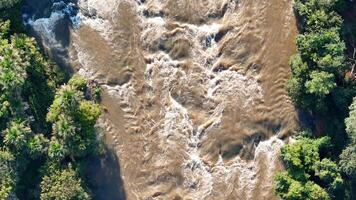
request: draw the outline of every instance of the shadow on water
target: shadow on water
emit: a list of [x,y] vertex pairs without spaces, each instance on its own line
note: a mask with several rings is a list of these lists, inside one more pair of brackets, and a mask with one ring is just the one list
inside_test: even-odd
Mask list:
[[23,21],[30,35],[36,39],[38,43],[45,51],[57,64],[70,73],[73,72],[68,60],[68,48],[70,44],[70,32],[73,27],[77,25],[76,19],[75,19],[78,12],[77,4],[77,0],[25,0],[22,10]]
[[126,200],[126,196],[120,170],[119,160],[114,152],[113,153],[110,149],[106,149],[105,153],[100,156],[88,158],[86,167],[85,171],[85,175],[87,178],[89,187],[94,194],[94,199],[103,200]]

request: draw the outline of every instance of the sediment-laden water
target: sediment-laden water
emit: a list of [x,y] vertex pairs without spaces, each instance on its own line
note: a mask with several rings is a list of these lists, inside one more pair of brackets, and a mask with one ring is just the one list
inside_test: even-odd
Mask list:
[[[100,121],[105,128],[106,142],[116,153],[120,161],[121,174],[127,199],[257,199],[275,199],[273,192],[273,174],[281,167],[278,158],[279,149],[297,127],[297,118],[295,110],[284,88],[286,82],[291,73],[287,62],[295,50],[294,39],[297,33],[292,7],[292,0],[110,0],[80,0],[79,2],[55,1],[56,7],[51,7],[49,14],[38,17],[30,14],[24,16],[25,20],[35,31],[49,49],[57,48],[57,52],[66,52],[61,58],[70,63],[73,68],[81,74],[100,83],[105,90],[102,103],[106,113]],[[69,27],[68,37],[63,31],[64,27]],[[67,23],[61,24],[59,19],[66,19]],[[65,43],[60,43],[61,38],[67,38]],[[112,200],[116,197],[105,197]]]

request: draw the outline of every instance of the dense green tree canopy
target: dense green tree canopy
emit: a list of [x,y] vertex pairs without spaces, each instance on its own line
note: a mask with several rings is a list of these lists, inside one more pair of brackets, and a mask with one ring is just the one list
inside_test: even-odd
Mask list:
[[9,127],[4,131],[4,140],[5,146],[9,148],[13,152],[25,153],[27,150],[27,144],[29,141],[30,136],[31,138],[32,133],[31,129],[23,122],[17,122],[15,121],[10,123]]
[[303,108],[319,111],[325,110],[325,99],[337,86],[337,80],[343,78],[345,71],[345,59],[344,55],[345,45],[341,40],[339,35],[335,29],[327,30],[316,33],[309,33],[304,35],[300,35],[297,40],[297,44],[299,53],[291,59],[292,77],[289,82],[287,87],[290,95],[297,104]]
[[310,75],[310,80],[306,81],[305,85],[308,93],[313,94],[314,94],[317,96],[322,96],[330,94],[330,93],[336,86],[334,75],[327,72],[321,71],[312,71]]
[[340,163],[341,167],[345,174],[352,177],[356,177],[356,98],[354,98],[353,102],[350,107],[350,111],[349,116],[345,121],[346,125],[346,130],[348,134],[349,138],[349,144],[346,148],[342,153],[340,157],[341,158]]
[[[97,120],[101,113],[99,105],[91,101],[85,99],[85,94],[87,89],[86,84],[86,80],[79,76],[75,76],[70,80],[68,85],[63,86],[57,93],[54,101],[50,108],[47,118],[49,122],[53,123],[53,136],[51,139],[51,147],[50,145],[51,154],[58,155],[80,157],[93,153],[97,150],[98,145],[94,127]],[[62,148],[56,148],[59,143]]]
[[309,66],[309,69],[313,70],[318,69],[326,71],[332,73],[339,73],[345,70],[344,60],[345,62],[344,52],[345,48],[345,44],[340,38],[340,36],[336,29],[329,29],[323,31],[304,34],[305,35],[299,35],[297,39],[297,46],[303,60],[307,62]]
[[10,197],[10,196],[14,194],[14,189],[17,179],[16,168],[15,157],[8,151],[4,150],[0,150],[0,199],[6,199]]
[[353,103],[350,105],[349,110],[349,117],[345,119],[346,127],[346,131],[351,139],[355,141],[356,141],[356,96],[353,100]]
[[[338,0],[296,0],[294,8],[302,23],[302,33],[298,36],[296,41],[298,50],[298,54],[291,58],[291,62],[292,76],[288,83],[287,88],[290,95],[296,104],[302,108],[318,112],[326,112],[328,109],[327,100],[330,95],[346,90],[340,87],[344,81],[345,74],[349,67],[346,63],[345,54],[346,47],[339,33],[342,23],[342,19],[335,11],[335,6]],[[349,98],[346,96],[341,96],[338,98]],[[338,100],[338,103],[342,101],[347,102],[347,100]]]
[[354,189],[346,188],[346,195],[342,191],[343,185],[350,186],[349,179],[342,179],[340,170],[350,177],[356,177],[356,135],[354,131],[356,126],[356,99],[350,109],[350,114],[346,121],[346,131],[349,137],[349,144],[343,151],[340,158],[339,166],[333,161],[344,147],[346,139],[343,122],[347,114],[347,109],[352,99],[356,94],[356,84],[348,74],[352,74],[352,65],[346,55],[346,45],[342,34],[344,30],[342,17],[338,14],[341,3],[346,2],[342,0],[294,0],[294,8],[298,22],[300,33],[297,38],[297,54],[292,57],[290,63],[292,75],[287,85],[288,92],[298,108],[308,111],[312,116],[316,116],[317,135],[329,135],[335,148],[330,154],[320,154],[320,150],[328,143],[325,138],[315,139],[299,138],[296,143],[287,146],[282,149],[282,158],[288,171],[276,175],[276,193],[284,199],[340,199],[344,197],[355,198],[347,195],[349,189],[354,194]]
[[[8,8],[19,1],[6,1],[0,0],[0,199],[79,199],[90,199],[89,193],[85,191],[85,186],[76,170],[79,162],[87,156],[97,153],[100,147],[99,140],[94,127],[101,112],[100,107],[93,99],[98,100],[100,91],[99,87],[91,82],[91,84],[81,76],[74,75],[67,85],[63,85],[66,79],[64,71],[46,58],[36,44],[34,40],[21,33],[16,34],[13,26],[6,18],[11,18],[19,14],[18,7],[11,8],[11,13],[2,8]],[[76,167],[68,167],[70,160]]]
[[3,9],[12,7],[13,5],[20,2],[20,0],[0,0],[0,10]]
[[326,200],[331,199],[334,192],[340,189],[343,185],[343,181],[338,167],[336,163],[326,158],[321,159],[320,153],[321,149],[329,147],[331,138],[325,137],[318,139],[312,139],[304,137],[299,137],[295,143],[286,146],[281,149],[281,156],[288,171],[277,174],[275,178],[276,182],[276,193],[285,200],[307,200],[305,199]]
[[286,172],[284,172],[277,174],[275,178],[276,182],[276,189],[277,193],[282,199],[287,200],[327,200],[331,199],[330,196],[323,188],[311,181],[307,181],[306,183],[303,183],[292,178],[290,174]]
[[12,43],[10,43],[5,39],[0,39],[0,55],[2,55],[0,62],[0,129],[4,128],[11,118],[16,117],[22,117],[24,110],[21,94],[25,82],[26,74],[25,65],[19,54],[19,49],[13,48]]
[[88,193],[84,190],[83,184],[81,180],[73,169],[70,168],[62,170],[56,170],[48,175],[45,175],[40,185],[41,189],[41,194],[40,199],[43,200],[84,200],[91,199]]
[[295,0],[295,8],[302,19],[300,20],[302,21],[304,30],[309,32],[313,32],[316,30],[328,29],[333,28],[337,28],[341,26],[342,22],[342,18],[334,11],[334,7],[338,0]]

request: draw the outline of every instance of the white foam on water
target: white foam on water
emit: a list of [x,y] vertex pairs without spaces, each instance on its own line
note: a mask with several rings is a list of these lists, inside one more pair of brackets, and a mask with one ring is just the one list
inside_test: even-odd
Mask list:
[[65,19],[65,17],[69,17],[71,24],[72,28],[79,28],[81,23],[81,19],[80,15],[77,15],[77,12],[73,3],[69,3],[67,4],[62,1],[54,2],[51,9],[53,10],[48,18],[44,18],[34,19],[34,17],[27,13],[22,14],[24,20],[23,23],[27,26],[31,26],[38,35],[40,35],[45,42],[45,44],[51,48],[63,49],[64,48],[61,43],[57,41],[56,36],[54,30],[58,22]]
[[183,135],[186,142],[186,152],[189,158],[183,163],[182,168],[185,179],[184,184],[185,188],[193,191],[192,196],[194,199],[203,198],[208,195],[209,195],[212,189],[212,183],[213,185],[212,177],[207,167],[202,160],[199,150],[198,146],[200,142],[200,134],[194,130],[194,126],[189,116],[187,109],[180,104],[176,101],[169,95],[170,104],[169,111],[165,111],[165,124],[169,124],[165,128],[165,132],[170,133],[175,132]]
[[34,30],[42,36],[45,40],[48,45],[52,47],[63,48],[61,44],[57,41],[54,31],[55,26],[58,21],[64,18],[64,13],[60,11],[52,12],[49,18],[42,18],[35,20],[30,19],[26,24],[32,26]]
[[[253,163],[248,163],[238,157],[232,165],[225,165],[221,158],[218,162],[213,164],[213,168],[205,164],[201,155],[200,143],[205,134],[209,134],[211,129],[220,125],[225,106],[224,100],[228,98],[238,98],[244,108],[248,108],[258,99],[262,99],[263,95],[262,90],[256,80],[247,77],[234,71],[227,70],[222,72],[216,73],[211,70],[215,62],[218,62],[218,45],[214,40],[215,35],[219,32],[222,27],[220,24],[216,23],[205,25],[197,25],[181,23],[177,28],[168,32],[166,29],[166,19],[163,17],[148,17],[142,16],[141,19],[143,30],[141,40],[145,46],[151,46],[150,42],[166,38],[166,34],[177,32],[190,41],[194,47],[191,58],[199,65],[203,66],[202,77],[215,77],[207,81],[205,85],[207,92],[206,99],[216,102],[222,102],[217,104],[206,123],[202,124],[194,124],[190,118],[188,109],[173,98],[170,93],[170,90],[175,87],[176,82],[183,83],[194,77],[192,74],[187,74],[182,70],[176,67],[180,62],[174,61],[169,55],[161,51],[157,53],[151,53],[149,56],[151,63],[147,64],[145,76],[147,82],[154,90],[156,87],[154,80],[163,79],[163,87],[158,88],[168,94],[163,101],[165,106],[160,113],[164,116],[164,127],[160,134],[162,148],[181,148],[180,144],[183,140],[186,144],[185,149],[187,156],[181,167],[182,167],[184,179],[184,188],[192,199],[204,199],[210,195],[214,188],[214,184],[222,178],[227,183],[237,175],[241,173],[240,182],[244,182],[245,186],[240,188],[250,187],[251,191],[254,186],[256,170]],[[139,9],[140,12],[148,8],[142,4]],[[231,192],[234,189],[232,184],[226,184]],[[204,42],[209,39],[209,46]],[[208,59],[212,64],[206,65]],[[183,74],[178,78],[177,74]],[[180,135],[173,138],[172,135]]]
[[[258,163],[261,159],[271,164],[267,170],[267,178],[271,181],[276,166],[274,165],[280,148],[284,143],[275,136],[265,141],[260,142],[255,148],[253,161],[247,161],[237,156],[226,163],[220,155],[217,163],[207,163],[202,156],[201,144],[203,139],[211,134],[212,130],[220,127],[227,99],[234,99],[242,109],[247,110],[253,107],[254,103],[264,98],[263,90],[256,79],[231,70],[216,72],[212,70],[215,64],[219,62],[219,45],[214,40],[215,35],[223,28],[218,22],[202,25],[197,25],[181,23],[173,30],[168,31],[166,27],[168,22],[167,18],[163,16],[147,17],[142,14],[143,10],[148,9],[147,5],[141,2],[137,3],[131,1],[131,4],[136,11],[140,21],[142,30],[140,39],[145,52],[144,56],[151,60],[146,65],[144,76],[145,84],[149,86],[153,94],[159,93],[163,94],[159,100],[162,106],[159,114],[163,124],[156,127],[155,123],[159,124],[161,122],[152,122],[152,127],[159,129],[153,134],[158,134],[159,145],[162,152],[152,158],[154,165],[158,167],[168,165],[173,156],[167,154],[174,152],[167,149],[175,150],[179,153],[184,151],[184,159],[179,167],[183,174],[183,189],[187,197],[194,199],[203,199],[211,197],[217,183],[224,183],[226,187],[220,192],[227,193],[246,194],[246,199],[251,199],[258,180],[259,167]],[[122,1],[81,0],[81,6],[96,16],[89,17],[80,12],[81,23],[99,32],[106,40],[111,42],[114,31],[110,16],[115,14],[117,5]],[[176,85],[188,85],[189,81],[196,78],[202,79],[201,87],[204,92],[202,102],[211,102],[213,109],[209,113],[205,122],[201,124],[194,124],[193,120],[190,115],[190,108],[179,101],[173,93]],[[187,39],[192,45],[190,60],[192,66],[200,66],[200,73],[188,72],[178,67],[183,61],[174,59],[166,52],[160,50],[152,51],[148,49],[154,42],[167,39],[175,30],[181,38]],[[126,105],[124,112],[131,113],[134,107],[131,100],[137,97],[133,83],[130,81],[122,85],[103,85],[118,102]],[[92,78],[96,78],[95,69],[90,62],[91,57],[79,45],[73,44],[78,53],[78,60],[82,67],[80,73]],[[138,199],[142,198],[139,188],[132,192]],[[155,0],[156,5],[163,5],[163,1]],[[206,40],[211,42],[207,45]]]

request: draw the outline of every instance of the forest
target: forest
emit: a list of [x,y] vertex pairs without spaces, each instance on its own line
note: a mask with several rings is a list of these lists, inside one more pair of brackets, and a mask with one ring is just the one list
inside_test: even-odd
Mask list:
[[59,199],[63,200],[78,199],[91,199],[91,195],[82,177],[83,158],[102,152],[100,139],[96,132],[95,124],[101,113],[101,109],[98,103],[100,96],[100,89],[95,83],[90,83],[85,79],[78,75],[71,77],[62,69],[47,58],[39,48],[34,39],[27,36],[24,32],[21,21],[20,10],[20,1],[2,1],[0,3],[0,128],[0,199]]

